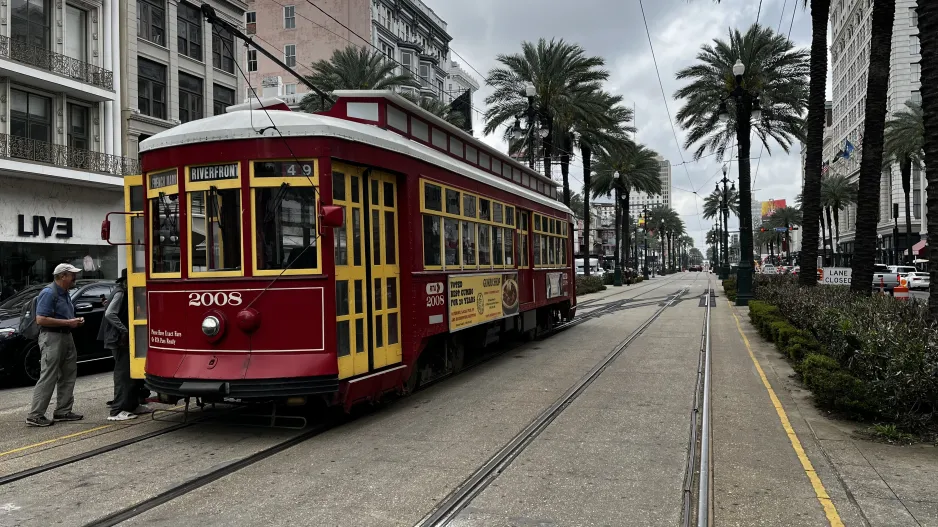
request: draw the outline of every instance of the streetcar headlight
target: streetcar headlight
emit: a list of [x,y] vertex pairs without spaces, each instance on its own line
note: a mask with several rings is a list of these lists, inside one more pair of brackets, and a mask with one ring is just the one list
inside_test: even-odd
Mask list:
[[216,317],[211,315],[206,317],[202,322],[201,327],[204,334],[209,337],[217,336],[221,328],[221,324],[220,320]]

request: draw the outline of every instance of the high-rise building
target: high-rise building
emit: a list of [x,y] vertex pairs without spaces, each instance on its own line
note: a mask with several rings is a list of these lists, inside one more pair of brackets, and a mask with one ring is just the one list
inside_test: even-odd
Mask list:
[[[830,157],[825,157],[825,162],[830,162],[829,174],[847,175],[853,181],[858,181],[862,147],[869,62],[872,0],[837,0],[831,8],[830,22],[832,35],[831,58],[833,105],[832,143]],[[887,119],[897,111],[904,109],[907,101],[921,102],[920,89],[921,61],[915,0],[897,0],[892,40],[887,109]],[[913,171],[910,197],[913,235],[911,240],[906,240],[904,195],[898,166],[894,166],[882,174],[880,189],[878,235],[888,257],[893,258],[895,246],[904,249],[919,242],[919,233],[926,233],[924,197],[925,174],[917,169]],[[839,213],[840,240],[838,252],[848,256],[853,254],[855,237],[856,205],[851,205]],[[899,204],[899,235],[897,240],[893,235],[893,204]],[[837,156],[837,152],[849,152],[846,158]]]
[[[217,28],[205,20],[200,10],[201,1],[191,3],[172,0],[139,0],[127,3],[121,47],[125,52],[122,57],[121,105],[123,109],[125,152],[137,158],[139,142],[175,125],[225,112],[227,107],[238,103],[243,97],[241,72],[247,69],[243,63],[245,44],[228,32]],[[217,16],[236,27],[242,27],[246,5],[242,0],[204,0],[215,8]]]
[[[247,0],[246,27],[248,33],[255,35],[257,44],[280,56],[284,63],[303,75],[312,74],[310,65],[319,60],[328,60],[334,51],[351,45],[376,50],[398,64],[397,73],[413,75],[419,87],[399,90],[412,95],[440,99],[449,104],[469,89],[468,100],[479,87],[478,82],[450,59],[449,43],[453,39],[447,32],[447,24],[420,0],[317,0],[316,5],[288,0]],[[247,94],[254,90],[261,96],[278,96],[291,105],[297,104],[310,90],[290,73],[256,51],[248,49],[246,55],[250,84]]]
[[637,218],[645,208],[650,209],[657,206],[671,207],[672,201],[672,174],[670,162],[659,155],[656,159],[660,165],[659,176],[661,183],[661,194],[650,194],[643,192],[635,192],[630,195],[629,213],[633,218]]
[[[123,210],[123,175],[139,172],[136,160],[122,157],[120,109],[120,3],[110,0],[104,2],[21,0],[0,3],[0,300],[30,284],[51,282],[54,266],[67,261],[83,270],[83,278],[115,278],[124,264],[126,252],[100,239],[100,224],[108,211]],[[114,237],[123,236],[123,222],[115,222]]]

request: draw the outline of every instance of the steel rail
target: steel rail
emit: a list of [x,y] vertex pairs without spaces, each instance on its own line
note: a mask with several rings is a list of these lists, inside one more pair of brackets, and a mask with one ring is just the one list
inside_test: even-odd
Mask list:
[[711,325],[711,314],[712,302],[711,297],[708,293],[706,308],[706,332],[704,362],[705,360],[703,400],[702,423],[701,427],[700,454],[701,458],[698,487],[697,522],[698,527],[709,527],[710,521],[710,511],[711,444],[710,440],[711,428],[711,376],[712,370]]
[[[689,527],[693,520],[693,507],[694,474],[697,468],[698,454],[697,446],[699,438],[698,431],[700,422],[701,404],[701,398],[704,379],[706,350],[706,340],[709,327],[705,316],[702,323],[696,382],[695,381],[694,401],[691,413],[688,446],[688,457],[685,472],[682,503],[683,507],[683,519],[682,523],[684,527]],[[712,291],[712,285],[708,276],[706,294],[708,309]]]
[[488,461],[438,504],[436,508],[417,524],[417,527],[441,526],[449,524],[456,516],[520,455],[523,450],[533,441],[577,398],[600,376],[611,363],[615,360],[653,323],[659,318],[663,311],[670,307],[689,290],[689,286],[685,286],[614,348],[582,378],[492,457]]

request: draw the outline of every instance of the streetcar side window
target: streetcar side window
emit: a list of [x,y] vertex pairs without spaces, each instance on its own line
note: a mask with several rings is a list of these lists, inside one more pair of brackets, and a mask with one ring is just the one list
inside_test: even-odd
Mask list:
[[441,229],[440,231],[441,218],[436,216],[423,215],[423,234],[424,256],[424,266],[441,266],[441,240]]
[[212,186],[209,190],[189,192],[190,204],[190,235],[192,267],[192,272],[231,271],[241,270],[241,215],[240,188],[218,189]]
[[262,270],[301,269],[318,269],[318,261],[316,217],[316,190],[312,187],[291,187],[286,186],[255,188],[255,212],[257,236],[257,269]]
[[442,211],[442,191],[440,186],[429,184],[425,184],[424,189],[424,207],[429,210],[438,211]]

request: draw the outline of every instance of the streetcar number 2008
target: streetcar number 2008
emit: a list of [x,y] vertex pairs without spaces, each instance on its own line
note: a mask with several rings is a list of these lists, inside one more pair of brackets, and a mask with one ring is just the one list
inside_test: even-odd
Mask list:
[[224,306],[228,305],[233,306],[238,306],[242,304],[242,299],[241,292],[218,292],[214,293],[207,292],[203,293],[189,293],[189,297],[188,306]]
[[444,295],[440,294],[438,295],[428,295],[427,300],[427,307],[436,307],[445,305],[445,300]]

